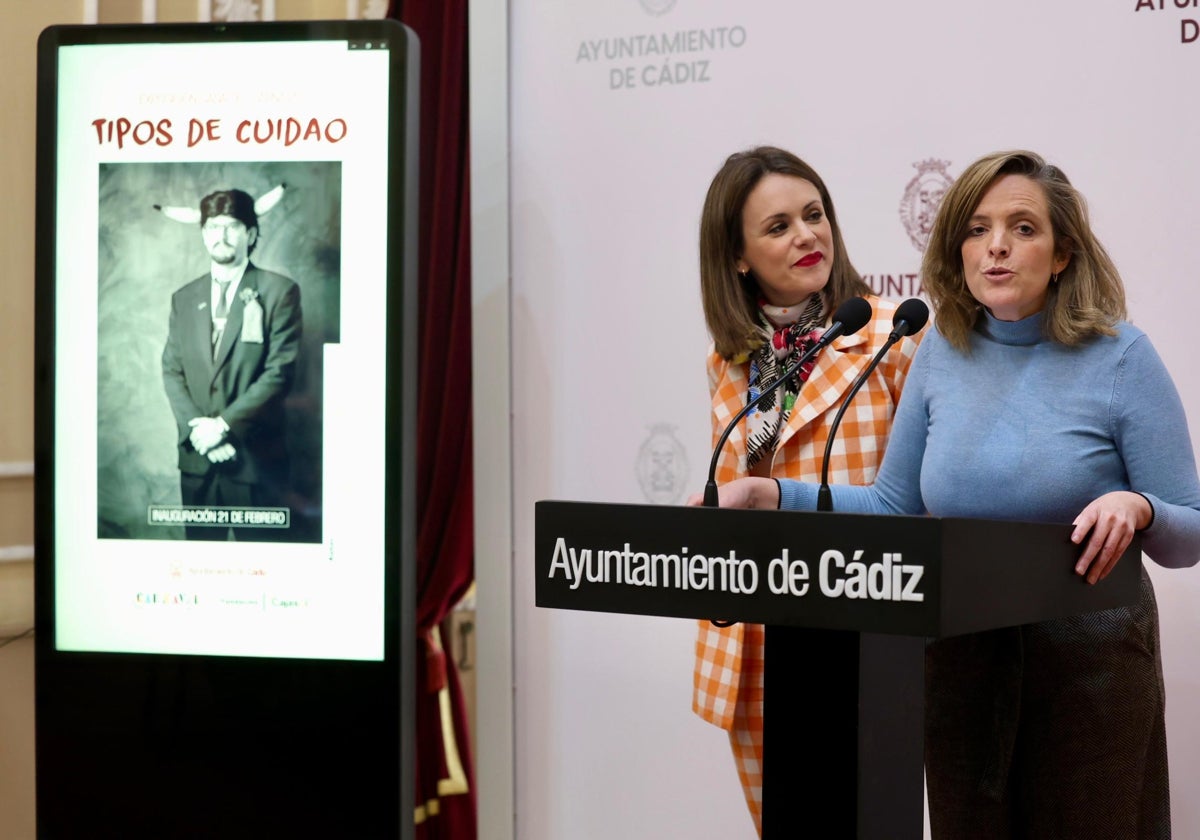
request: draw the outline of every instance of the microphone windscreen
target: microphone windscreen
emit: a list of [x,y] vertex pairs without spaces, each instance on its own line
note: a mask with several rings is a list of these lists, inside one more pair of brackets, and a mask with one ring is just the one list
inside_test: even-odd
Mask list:
[[902,321],[908,324],[907,335],[913,335],[919,332],[928,322],[929,314],[929,309],[925,302],[917,298],[911,298],[904,301],[900,304],[894,314],[893,321],[893,326],[899,326]]
[[835,311],[832,321],[843,325],[843,335],[849,335],[858,331],[870,320],[872,313],[872,308],[869,302],[863,298],[857,297],[852,297],[843,302]]

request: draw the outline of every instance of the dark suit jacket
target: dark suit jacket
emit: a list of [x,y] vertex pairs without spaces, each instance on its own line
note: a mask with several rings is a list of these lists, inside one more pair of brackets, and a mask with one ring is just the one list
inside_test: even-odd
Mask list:
[[[182,472],[203,476],[215,466],[191,447],[189,419],[222,416],[230,428],[230,441],[237,450],[237,459],[221,466],[222,473],[240,482],[284,484],[287,478],[284,399],[292,385],[302,329],[302,315],[299,286],[287,277],[248,264],[231,306],[221,342],[214,359],[211,341],[211,274],[205,274],[178,290],[172,298],[169,332],[162,359],[165,390],[177,423],[179,450],[178,465]],[[263,309],[262,343],[241,340],[246,296],[252,292]]]

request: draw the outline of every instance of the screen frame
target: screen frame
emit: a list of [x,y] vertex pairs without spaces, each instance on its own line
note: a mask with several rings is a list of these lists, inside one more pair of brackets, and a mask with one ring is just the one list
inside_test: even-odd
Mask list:
[[[49,27],[38,40],[35,278],[35,566],[37,810],[40,836],[80,836],[119,828],[124,837],[159,831],[182,813],[191,814],[189,832],[250,836],[322,829],[350,834],[410,837],[413,813],[415,637],[415,507],[417,232],[418,43],[412,31],[395,21],[320,21],[268,23]],[[380,183],[386,187],[388,284],[385,394],[384,653],[382,661],[63,651],[56,646],[55,442],[56,311],[58,54],[62,47],[97,44],[251,43],[317,40],[387,41],[389,53],[389,165]],[[269,744],[247,756],[243,744]]]

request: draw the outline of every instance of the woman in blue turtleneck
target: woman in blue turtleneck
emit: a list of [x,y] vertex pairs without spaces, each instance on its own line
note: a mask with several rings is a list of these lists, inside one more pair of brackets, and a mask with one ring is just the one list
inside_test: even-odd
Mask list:
[[[1083,547],[1075,571],[1093,582],[1106,576],[1138,530],[1146,553],[1164,567],[1192,566],[1200,556],[1200,488],[1184,410],[1169,375],[1145,334],[1125,321],[1124,289],[1114,265],[1090,229],[1084,201],[1060,170],[1029,151],[992,154],[969,166],[945,196],[923,261],[923,283],[935,307],[937,331],[926,337],[913,362],[880,472],[871,487],[833,487],[834,510],[1074,523],[1072,539]],[[950,838],[1165,838],[1170,836],[1163,686],[1154,590],[1143,571],[1140,601],[1132,607],[940,640],[927,651],[926,767],[933,835]],[[748,477],[721,488],[722,505],[816,510],[815,485]]]

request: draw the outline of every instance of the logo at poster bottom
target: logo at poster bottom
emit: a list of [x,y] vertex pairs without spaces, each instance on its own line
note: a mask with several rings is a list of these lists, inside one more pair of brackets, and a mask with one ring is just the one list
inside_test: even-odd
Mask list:
[[135,599],[137,604],[149,606],[171,606],[184,607],[197,606],[199,602],[198,595],[184,592],[138,592]]

